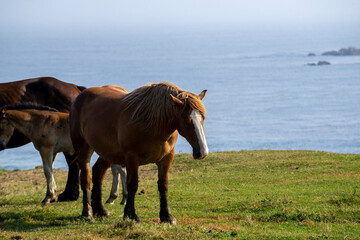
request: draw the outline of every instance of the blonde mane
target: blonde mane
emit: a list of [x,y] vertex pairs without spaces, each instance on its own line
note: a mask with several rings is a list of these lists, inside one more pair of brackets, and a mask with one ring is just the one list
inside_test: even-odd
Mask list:
[[170,83],[166,82],[163,82],[158,84],[150,84],[136,89],[124,97],[124,101],[127,106],[124,111],[131,109],[133,111],[129,122],[136,124],[146,129],[155,128],[159,130],[164,129],[165,126],[174,119],[177,108],[172,99],[170,94],[184,102],[184,107],[188,106],[192,109],[197,110],[204,117],[206,112],[205,108],[199,97],[192,93],[185,91]]

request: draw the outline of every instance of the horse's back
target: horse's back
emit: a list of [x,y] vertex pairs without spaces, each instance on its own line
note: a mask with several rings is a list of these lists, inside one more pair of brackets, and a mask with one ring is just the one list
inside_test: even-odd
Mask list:
[[117,104],[121,103],[122,98],[127,94],[126,90],[120,87],[122,89],[120,90],[111,86],[112,87],[106,86],[102,87],[95,87],[89,88],[85,90],[77,97],[72,106],[71,111],[72,119],[76,116],[82,117],[82,115],[95,114],[109,107],[113,108],[113,105],[117,105]]
[[128,92],[125,88],[115,85],[106,85],[102,86],[104,88],[108,88],[120,91],[125,93],[129,93]]
[[32,128],[32,137],[30,137],[36,148],[52,145],[55,152],[61,152],[72,153],[73,149],[70,136],[69,127],[69,113],[58,112],[43,110],[30,109],[23,112],[27,112],[31,117],[31,121],[34,123],[29,127]]
[[69,112],[72,103],[81,91],[85,89],[85,87],[78,86],[73,84],[64,82],[52,77],[42,77],[38,78],[34,78],[11,82],[3,83],[0,84],[0,106],[17,103],[26,102],[33,102],[44,105],[56,108],[60,111],[65,112]]

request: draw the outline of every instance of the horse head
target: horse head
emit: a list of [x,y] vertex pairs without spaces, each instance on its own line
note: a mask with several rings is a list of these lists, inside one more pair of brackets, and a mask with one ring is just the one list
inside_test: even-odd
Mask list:
[[2,110],[1,108],[0,119],[0,151],[5,149],[12,136],[14,131],[14,127],[10,122],[8,118],[7,113],[5,108],[3,108]]
[[[170,95],[172,99],[175,104],[179,109],[179,116],[177,116],[175,125],[180,135],[184,137],[189,143],[193,149],[193,157],[196,159],[200,159],[205,158],[208,154],[208,148],[206,139],[203,125],[205,118],[204,112],[200,112],[199,110],[195,108],[189,99],[183,99]],[[204,97],[207,90],[203,90],[198,96],[192,96],[199,101],[202,105],[201,101]]]

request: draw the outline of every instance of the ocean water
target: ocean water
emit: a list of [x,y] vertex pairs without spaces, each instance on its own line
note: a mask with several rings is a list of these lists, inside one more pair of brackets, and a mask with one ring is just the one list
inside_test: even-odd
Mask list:
[[[203,101],[207,109],[205,124],[205,130],[210,152],[263,149],[302,150],[314,150],[344,153],[360,153],[360,56],[337,57],[321,56],[322,52],[350,46],[360,47],[360,29],[300,29],[236,30],[238,29],[216,30],[189,30],[164,32],[92,33],[26,35],[0,35],[0,82],[6,82],[41,76],[52,76],[64,81],[89,87],[110,84],[120,85],[130,91],[149,82],[169,81],[188,91],[199,93],[204,89],[209,90]],[[11,169],[29,169],[41,164],[41,157],[31,144],[19,148],[0,151],[0,168]],[[176,153],[191,152],[191,147],[181,136],[176,146]],[[56,168],[67,168],[64,158],[60,153],[54,164]],[[315,63],[321,60],[332,62],[330,66],[306,66],[307,63]],[[316,53],[316,57],[307,57],[308,52]]]

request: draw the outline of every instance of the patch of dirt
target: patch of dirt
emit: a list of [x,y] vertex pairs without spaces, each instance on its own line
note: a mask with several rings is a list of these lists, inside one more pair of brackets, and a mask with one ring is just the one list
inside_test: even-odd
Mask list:
[[216,216],[212,218],[203,218],[191,219],[191,218],[179,220],[179,224],[184,225],[197,226],[201,226],[201,227],[209,230],[222,231],[226,231],[233,230],[237,231],[241,230],[241,226],[233,226],[226,224],[220,224],[216,222],[221,221],[232,221],[236,220],[237,221],[241,220],[242,221],[246,221],[246,219],[233,217],[222,217]]
[[293,184],[293,183],[308,182],[315,182],[319,180],[313,179],[303,179],[301,180],[287,181],[272,183],[266,184],[262,184],[262,186],[280,185]]
[[332,176],[345,177],[343,176],[348,177],[360,177],[360,174],[348,173],[324,173],[321,175],[328,176]]

